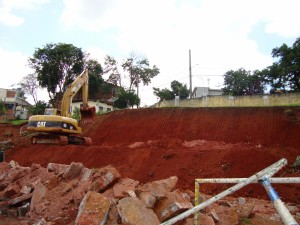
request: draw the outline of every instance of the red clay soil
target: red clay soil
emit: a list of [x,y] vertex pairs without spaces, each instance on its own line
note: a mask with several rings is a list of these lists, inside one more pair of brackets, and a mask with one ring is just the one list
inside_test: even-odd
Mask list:
[[[97,116],[95,124],[84,125],[84,135],[93,138],[93,146],[77,146],[73,145],[65,146],[30,145],[26,138],[15,137],[17,141],[14,147],[6,152],[6,161],[14,160],[23,166],[29,166],[34,162],[46,167],[49,162],[70,164],[72,162],[81,162],[88,168],[105,166],[109,164],[117,168],[123,177],[127,177],[138,180],[142,183],[170,177],[175,175],[179,177],[178,188],[194,190],[194,179],[202,178],[248,177],[283,158],[288,159],[289,165],[282,169],[276,176],[299,176],[299,172],[291,172],[291,166],[300,152],[300,107],[274,107],[270,108],[176,108],[154,109],[141,109],[117,111],[104,115]],[[283,201],[300,204],[300,184],[279,184],[274,185]],[[240,196],[261,198],[268,199],[267,194],[259,184],[252,184],[235,194]],[[230,186],[228,185],[201,185],[201,191],[210,194],[216,194]]]

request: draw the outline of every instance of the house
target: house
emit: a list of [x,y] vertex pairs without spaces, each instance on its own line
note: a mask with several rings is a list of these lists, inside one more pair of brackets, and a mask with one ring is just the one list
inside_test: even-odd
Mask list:
[[[114,101],[118,99],[119,89],[119,87],[115,85],[105,82],[104,82],[101,87],[97,93],[90,93],[89,96],[88,103],[89,107],[93,107],[93,105],[96,109],[96,113],[102,113],[109,112],[114,110],[114,106],[113,105]],[[73,98],[72,105],[72,113],[75,108],[80,108],[83,104],[82,99],[82,95],[79,91],[78,94]]]
[[[96,100],[89,100],[88,102],[88,106],[91,107],[95,107],[96,111],[96,113],[101,113],[113,111],[113,105],[111,104],[105,103],[107,102],[103,102]],[[82,107],[83,103],[83,102],[79,100],[80,101],[73,101],[72,104],[72,113],[75,108],[79,108]]]
[[192,98],[198,98],[212,96],[221,96],[223,93],[224,92],[220,89],[212,89],[208,87],[195,87],[192,93]]
[[0,100],[4,103],[6,110],[5,114],[2,119],[13,119],[17,118],[22,119],[28,119],[28,112],[27,110],[30,105],[25,99],[20,97],[20,95],[21,89],[8,89],[0,88]]

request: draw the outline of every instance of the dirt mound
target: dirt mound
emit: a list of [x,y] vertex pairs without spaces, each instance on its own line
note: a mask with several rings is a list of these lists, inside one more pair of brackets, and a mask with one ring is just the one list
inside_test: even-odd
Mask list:
[[[28,145],[27,142],[18,143],[14,149],[7,151],[6,157],[7,161],[14,160],[24,166],[29,166],[33,163],[38,163],[45,167],[49,162],[68,164],[75,162],[82,162],[86,167],[93,168],[103,167],[109,164],[117,168],[123,176],[138,180],[143,183],[174,176],[179,177],[178,188],[194,190],[194,179],[199,178],[236,177],[248,177],[282,158],[287,158],[291,166],[299,154],[300,140],[299,136],[300,120],[300,107],[278,107],[274,108],[178,108],[126,110],[118,111],[97,117],[95,124],[84,126],[84,135],[93,138],[93,145],[88,147],[80,146],[54,146]],[[296,184],[282,185],[283,184],[274,185],[280,196],[285,201],[300,203],[300,186]],[[241,190],[237,195],[249,197],[267,198],[265,191],[257,183]],[[216,194],[229,185],[204,185],[201,190],[208,194]],[[288,166],[275,176],[299,176],[299,173],[291,172],[285,172],[291,168]]]

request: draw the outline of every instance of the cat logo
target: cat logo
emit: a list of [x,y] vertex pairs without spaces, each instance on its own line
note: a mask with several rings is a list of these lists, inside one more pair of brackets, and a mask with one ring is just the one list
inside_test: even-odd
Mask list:
[[46,123],[47,122],[37,122],[37,127],[45,127]]

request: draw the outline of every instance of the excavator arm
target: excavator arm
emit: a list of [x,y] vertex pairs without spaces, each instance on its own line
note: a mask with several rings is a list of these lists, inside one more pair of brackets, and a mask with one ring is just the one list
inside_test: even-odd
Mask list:
[[81,122],[85,123],[86,122],[93,122],[93,119],[95,115],[95,107],[88,107],[88,70],[86,69],[75,79],[71,85],[69,85],[64,94],[63,97],[61,105],[61,115],[67,117],[71,117],[72,110],[71,107],[73,97],[75,96],[78,91],[82,88],[82,96],[83,104],[81,108],[80,109],[81,118]]

